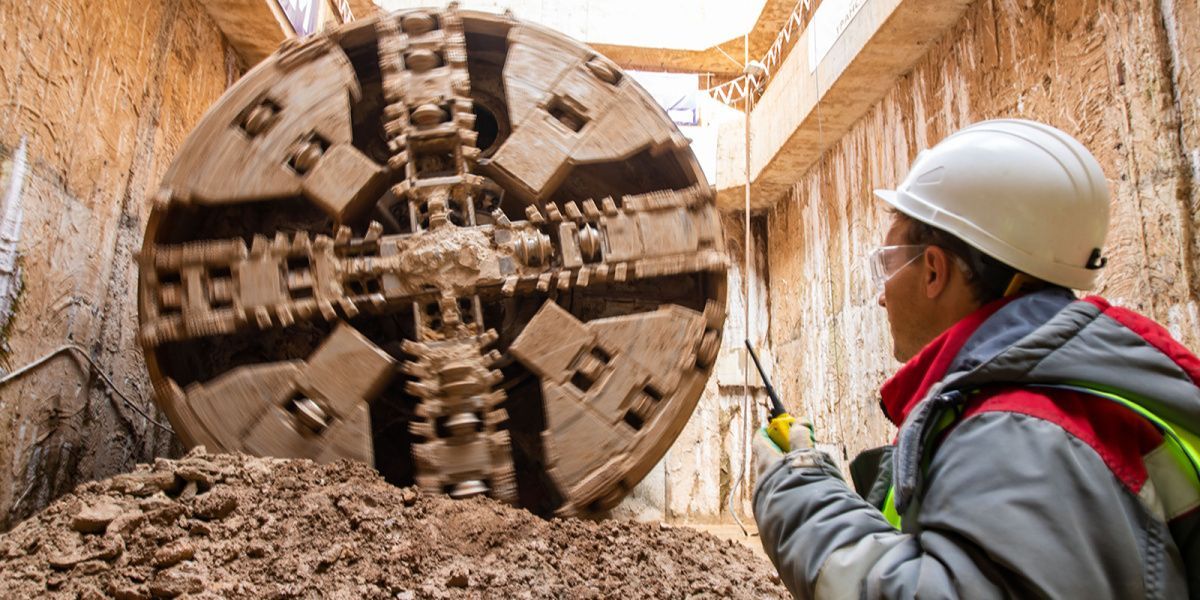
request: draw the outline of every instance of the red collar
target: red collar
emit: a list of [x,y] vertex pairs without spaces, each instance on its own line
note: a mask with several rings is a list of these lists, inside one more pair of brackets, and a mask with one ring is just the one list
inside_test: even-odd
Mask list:
[[909,412],[927,393],[934,384],[943,378],[952,362],[971,335],[994,313],[1017,296],[990,302],[963,318],[926,345],[921,351],[908,361],[889,379],[881,387],[881,405],[886,416],[898,427],[903,423]]

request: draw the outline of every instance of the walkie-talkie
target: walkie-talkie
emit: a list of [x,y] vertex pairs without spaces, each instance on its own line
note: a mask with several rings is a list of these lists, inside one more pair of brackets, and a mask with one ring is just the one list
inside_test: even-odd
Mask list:
[[[769,438],[781,449],[786,452],[791,450],[790,445],[790,430],[797,420],[787,412],[765,372],[758,357],[749,340],[745,339],[745,345],[759,373],[771,402],[770,417],[766,429]],[[810,439],[815,443],[814,434],[811,426],[804,424],[809,430]]]

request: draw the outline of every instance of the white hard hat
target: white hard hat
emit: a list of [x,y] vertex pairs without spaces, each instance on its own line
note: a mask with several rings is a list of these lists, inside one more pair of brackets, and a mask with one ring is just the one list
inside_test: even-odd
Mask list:
[[1106,179],[1098,161],[1080,142],[1059,129],[1028,120],[1003,119],[979,122],[952,135],[920,154],[898,190],[875,190],[876,195],[906,215],[952,234],[978,250],[1018,270],[1048,282],[1074,289],[1092,289],[1098,271],[1106,261],[1101,255],[1109,224],[1109,195]]

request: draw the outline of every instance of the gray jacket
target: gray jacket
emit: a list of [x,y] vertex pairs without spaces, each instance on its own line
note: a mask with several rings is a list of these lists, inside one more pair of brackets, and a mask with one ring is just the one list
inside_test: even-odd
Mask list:
[[[1090,598],[1200,598],[1200,495],[1170,452],[1158,430],[1126,408],[1097,396],[1039,385],[1084,382],[1122,391],[1162,418],[1200,433],[1200,361],[1154,322],[1095,297],[1077,301],[1067,291],[1056,288],[989,305],[936,339],[883,387],[884,409],[901,428],[882,477],[861,496],[848,487],[829,458],[812,451],[795,451],[763,473],[755,489],[754,508],[763,546],[792,594],[799,598],[1020,597]],[[884,492],[891,486],[904,524],[899,532],[887,523],[879,510]],[[950,428],[935,424],[949,410],[956,415]]]

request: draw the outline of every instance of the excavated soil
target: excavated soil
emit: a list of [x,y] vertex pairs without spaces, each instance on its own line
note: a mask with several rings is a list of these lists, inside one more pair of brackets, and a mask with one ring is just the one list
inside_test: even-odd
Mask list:
[[787,596],[769,565],[743,546],[689,529],[621,521],[545,520],[486,498],[456,501],[391,486],[366,465],[344,462],[321,466],[305,460],[266,459],[195,451],[179,461],[162,459],[110,480],[85,484],[0,537],[0,597],[141,598],[162,597],[303,598],[683,598],[687,597],[762,598]]

